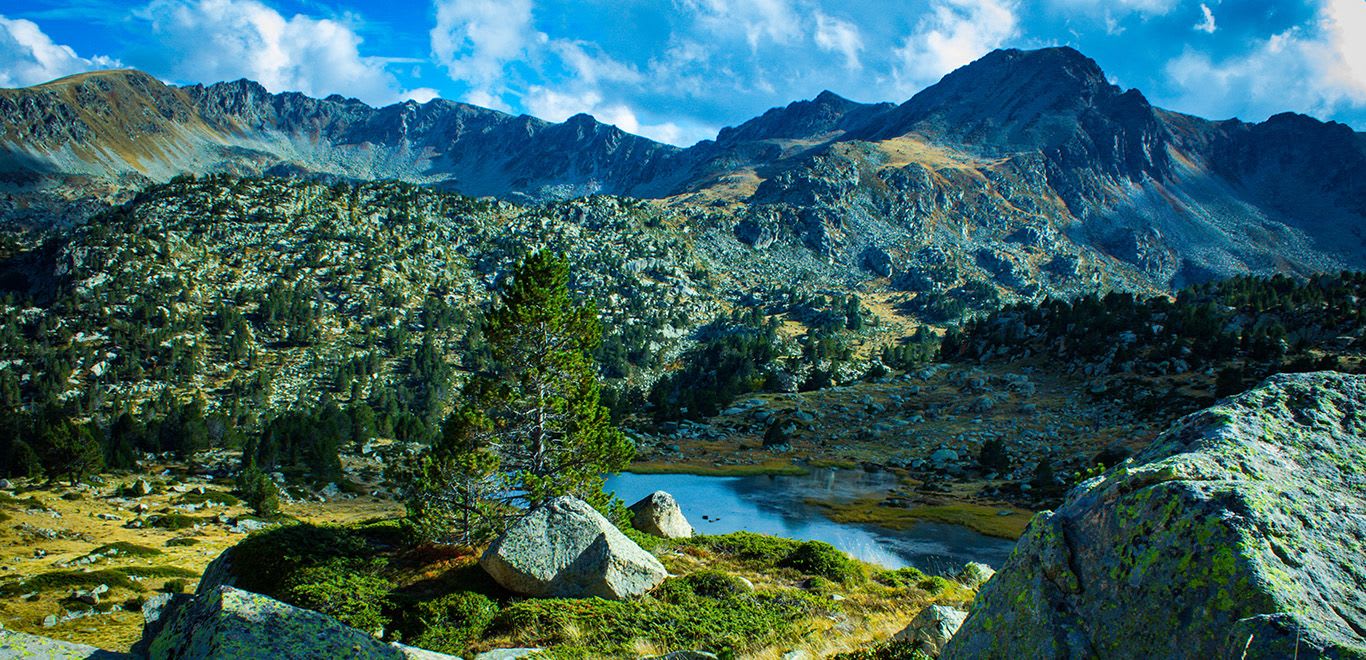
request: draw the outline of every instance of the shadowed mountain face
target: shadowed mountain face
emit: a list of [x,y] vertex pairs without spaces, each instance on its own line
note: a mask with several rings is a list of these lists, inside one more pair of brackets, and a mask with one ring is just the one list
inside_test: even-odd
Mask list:
[[1166,289],[1202,279],[1244,272],[1306,272],[1366,265],[1366,138],[1347,127],[1287,113],[1258,124],[1210,121],[1153,108],[1139,91],[1114,87],[1095,62],[1070,48],[996,51],[950,74],[901,105],[856,103],[828,92],[775,109],[685,150],[657,143],[579,115],[559,124],[443,100],[373,108],[353,99],[270,93],[250,80],[176,88],[134,70],[84,74],[24,90],[0,90],[0,215],[12,221],[51,225],[53,215],[78,220],[101,202],[116,200],[147,183],[186,173],[276,174],[343,180],[397,179],[479,195],[538,201],[600,193],[668,199],[670,204],[732,208],[736,238],[759,251],[775,241],[801,246],[829,266],[921,284],[942,258],[926,248],[948,253],[950,266],[977,272],[1026,297],[1048,290],[1048,278],[1087,278],[1127,288]]

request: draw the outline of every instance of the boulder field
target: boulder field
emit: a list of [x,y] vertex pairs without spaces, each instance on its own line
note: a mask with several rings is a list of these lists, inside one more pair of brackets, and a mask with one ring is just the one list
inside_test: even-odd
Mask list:
[[1074,488],[1056,511],[1037,515],[1003,568],[982,588],[961,628],[944,649],[943,658],[1366,658],[1366,376],[1323,373],[1276,375],[1254,389],[1179,420],[1134,459]]

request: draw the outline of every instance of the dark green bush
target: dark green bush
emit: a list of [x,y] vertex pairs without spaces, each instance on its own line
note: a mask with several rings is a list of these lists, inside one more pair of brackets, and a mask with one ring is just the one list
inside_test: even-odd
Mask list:
[[151,516],[147,522],[151,527],[168,530],[179,530],[191,528],[201,520],[198,518],[182,514],[173,513],[169,514]]
[[906,567],[901,569],[880,571],[873,575],[874,581],[892,587],[908,587],[917,585],[926,578],[925,574],[919,570],[913,567]]
[[255,533],[233,548],[233,565],[240,588],[274,597],[281,597],[283,589],[297,570],[341,558],[361,559],[373,555],[374,549],[364,536],[354,529],[331,525],[291,524]]
[[730,556],[735,559],[752,564],[759,568],[772,568],[776,566],[799,546],[800,542],[794,540],[741,531],[724,535],[695,537],[684,543],[710,549]]
[[196,545],[200,542],[197,539],[189,537],[178,537],[170,539],[166,542],[166,546],[171,547],[184,547]]
[[706,570],[666,580],[656,593],[656,597],[671,602],[677,602],[689,596],[708,598],[725,598],[749,592],[751,588],[740,578],[721,571],[713,570]]
[[421,648],[452,654],[459,654],[464,652],[469,643],[480,638],[498,613],[498,606],[486,596],[473,592],[456,592],[436,599],[420,602],[405,610],[406,626],[415,633],[410,643]]
[[355,628],[369,632],[381,631],[389,622],[383,613],[389,594],[395,587],[393,582],[379,573],[385,563],[381,560],[366,560],[339,558],[302,568],[293,573],[284,588],[284,601],[329,615]]
[[856,582],[861,576],[858,566],[844,553],[827,543],[819,541],[808,541],[802,543],[780,562],[780,566],[792,568],[805,574],[817,576],[843,583]]

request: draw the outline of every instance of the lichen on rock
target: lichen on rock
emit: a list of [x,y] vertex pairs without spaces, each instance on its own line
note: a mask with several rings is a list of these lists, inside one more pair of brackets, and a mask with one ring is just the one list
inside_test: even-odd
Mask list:
[[1074,488],[1057,511],[1036,516],[1007,563],[983,588],[964,625],[945,650],[945,658],[1040,657],[1329,657],[1366,657],[1366,515],[1366,415],[1366,377],[1329,373],[1277,375],[1255,389],[1180,420],[1138,457]]

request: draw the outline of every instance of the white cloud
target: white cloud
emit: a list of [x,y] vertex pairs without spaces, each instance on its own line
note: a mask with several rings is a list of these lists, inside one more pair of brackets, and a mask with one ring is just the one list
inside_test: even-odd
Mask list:
[[1209,34],[1213,34],[1217,28],[1215,16],[1207,4],[1201,3],[1200,7],[1202,14],[1202,20],[1194,26],[1195,30]]
[[1204,52],[1189,50],[1166,64],[1165,71],[1176,90],[1167,103],[1177,109],[1207,116],[1224,117],[1235,114],[1250,120],[1260,120],[1273,113],[1288,110],[1323,116],[1330,115],[1342,107],[1366,108],[1366,41],[1360,38],[1366,31],[1366,3],[1359,0],[1324,0],[1313,25],[1289,30],[1256,43],[1249,51],[1232,55],[1217,61]]
[[852,70],[861,69],[859,53],[864,47],[862,37],[857,26],[850,22],[828,16],[818,11],[814,16],[816,25],[813,38],[818,47],[823,51],[840,53],[845,58],[845,68]]
[[1134,14],[1149,16],[1165,15],[1174,9],[1180,0],[1051,0],[1051,4],[1057,8],[1068,12],[1110,16]]
[[976,59],[1017,35],[1019,27],[1015,0],[934,0],[928,14],[920,21],[915,30],[894,52],[894,85],[899,93],[906,94],[933,83],[949,72]]
[[541,86],[532,86],[522,101],[530,114],[548,121],[561,122],[576,114],[586,113],[603,123],[613,125],[626,132],[646,137],[656,141],[679,146],[689,146],[700,140],[714,137],[715,131],[709,127],[697,126],[685,127],[673,122],[655,123],[642,122],[635,111],[625,103],[607,101],[599,91],[589,89],[578,92],[567,92]]
[[532,50],[545,44],[548,37],[532,28],[532,0],[436,0],[436,24],[429,33],[432,55],[448,72],[452,78],[468,85],[471,89],[466,98],[470,102],[491,107],[505,105],[500,97],[508,91],[503,81],[505,66],[512,62],[525,59]]
[[394,61],[383,58],[361,56],[359,49],[362,39],[345,23],[330,19],[317,19],[301,14],[288,18],[256,0],[155,0],[142,12],[158,42],[157,55],[172,58],[164,64],[167,75],[175,79],[210,82],[248,77],[274,92],[295,91],[319,97],[337,93],[358,98],[371,104],[386,104],[410,98],[430,98],[434,93],[431,89],[404,90],[386,67]]
[[119,61],[103,56],[85,58],[78,56],[71,47],[55,43],[32,21],[21,19],[10,19],[0,14],[0,87],[23,87],[42,83],[76,73],[120,66]]
[[682,7],[691,12],[702,34],[743,34],[751,50],[755,51],[766,42],[789,44],[802,40],[805,34],[800,16],[789,0],[681,0]]

